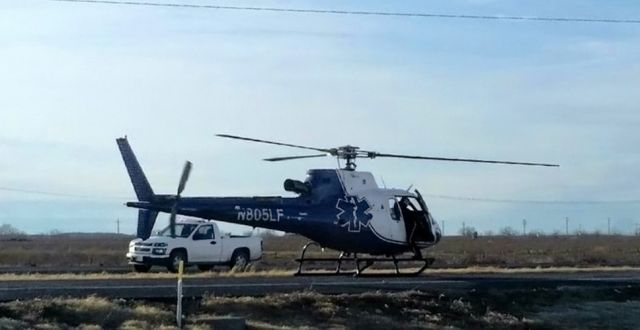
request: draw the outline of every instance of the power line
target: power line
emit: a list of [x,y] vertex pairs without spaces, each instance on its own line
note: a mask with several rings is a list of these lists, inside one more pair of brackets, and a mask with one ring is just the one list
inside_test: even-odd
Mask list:
[[192,4],[168,3],[140,1],[95,0],[50,0],[48,1],[117,5],[182,8],[201,9],[232,10],[241,11],[276,12],[304,14],[354,15],[373,16],[408,17],[427,18],[454,19],[483,20],[500,20],[523,21],[554,22],[606,23],[640,24],[640,19],[595,18],[573,17],[549,17],[527,16],[499,15],[446,14],[417,12],[395,12],[373,11],[341,10],[314,9],[292,8],[263,7],[243,6],[230,6],[214,5]]
[[529,200],[485,198],[475,197],[457,196],[434,194],[422,194],[425,196],[438,199],[442,199],[464,201],[477,202],[500,203],[529,204],[565,204],[569,205],[576,204],[589,204],[593,205],[606,204],[640,204],[640,200]]
[[[596,205],[601,204],[640,204],[640,200],[528,200],[506,199],[483,198],[464,196],[457,196],[434,194],[423,194],[423,196],[432,198],[462,201],[478,202],[499,203],[530,204],[592,204]],[[130,197],[86,195],[63,193],[49,191],[35,190],[7,187],[0,187],[0,191],[4,191],[30,194],[45,195],[50,196],[71,198],[90,199],[121,200],[130,200]]]
[[127,200],[132,199],[127,197],[107,196],[102,196],[73,194],[54,192],[49,191],[33,190],[16,188],[8,187],[0,187],[0,191],[16,192],[18,193],[33,194],[50,196],[70,198],[89,199],[94,199],[117,200]]

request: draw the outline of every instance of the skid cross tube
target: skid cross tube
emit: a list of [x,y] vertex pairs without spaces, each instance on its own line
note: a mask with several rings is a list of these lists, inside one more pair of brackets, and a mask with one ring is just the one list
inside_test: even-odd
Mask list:
[[[361,257],[355,253],[341,252],[338,258],[312,258],[306,257],[307,249],[311,246],[321,247],[317,242],[308,242],[302,249],[300,258],[294,260],[298,263],[298,269],[294,276],[335,276],[378,277],[391,276],[395,277],[408,276],[417,276],[423,273],[435,260],[434,258],[424,258],[420,256],[409,258],[399,258],[393,254],[391,257]],[[336,263],[335,271],[318,271],[304,272],[304,263],[319,263],[327,263],[331,262]],[[364,272],[376,263],[392,262],[394,266],[393,272]],[[400,264],[405,262],[422,263],[418,270],[410,272],[401,272]],[[353,262],[354,270],[342,271],[344,261]]]

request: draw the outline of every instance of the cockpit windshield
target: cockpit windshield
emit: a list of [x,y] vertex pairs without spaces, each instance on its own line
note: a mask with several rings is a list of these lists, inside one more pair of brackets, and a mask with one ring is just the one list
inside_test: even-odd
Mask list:
[[[175,236],[178,237],[186,238],[190,236],[190,235],[198,225],[196,224],[176,224],[175,227]],[[170,226],[168,226],[162,230],[158,233],[158,236],[170,237],[171,235],[171,230]]]
[[433,226],[435,222],[426,208],[426,205],[418,198],[411,196],[396,196],[395,199],[391,199],[389,204],[393,203],[392,208],[390,204],[391,218],[396,221],[400,220],[400,214],[404,222],[407,235],[408,241],[412,243],[417,242],[434,242],[438,239],[434,233]]
[[397,196],[397,197],[389,199],[388,204],[392,219],[397,221],[401,220],[401,214],[405,216],[411,213],[415,213],[426,214],[423,209],[422,205],[417,199],[413,197],[403,196]]
[[412,197],[401,197],[399,201],[402,207],[403,206],[410,211],[417,211],[422,212],[423,210],[420,204],[416,198]]

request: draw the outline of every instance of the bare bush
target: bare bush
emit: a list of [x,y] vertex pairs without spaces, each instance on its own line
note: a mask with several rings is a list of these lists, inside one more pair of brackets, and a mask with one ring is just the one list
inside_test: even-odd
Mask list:
[[0,225],[0,236],[23,236],[26,234],[25,233],[19,230],[10,224],[4,224]]
[[477,235],[477,231],[474,227],[470,226],[465,226],[467,227],[464,227],[459,230],[459,234],[462,236],[468,237],[472,237],[477,238],[478,234]]
[[519,235],[519,232],[513,228],[508,226],[509,227],[504,227],[500,229],[499,233],[503,236],[515,236]]

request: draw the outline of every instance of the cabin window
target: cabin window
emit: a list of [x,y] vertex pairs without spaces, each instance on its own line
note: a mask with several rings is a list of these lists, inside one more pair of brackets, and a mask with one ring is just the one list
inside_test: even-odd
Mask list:
[[211,225],[203,225],[198,228],[197,232],[193,235],[193,240],[209,240],[213,239],[214,235],[213,226]]
[[392,198],[388,200],[388,208],[390,213],[391,219],[396,221],[400,221],[401,217],[400,209],[399,208],[395,198]]

